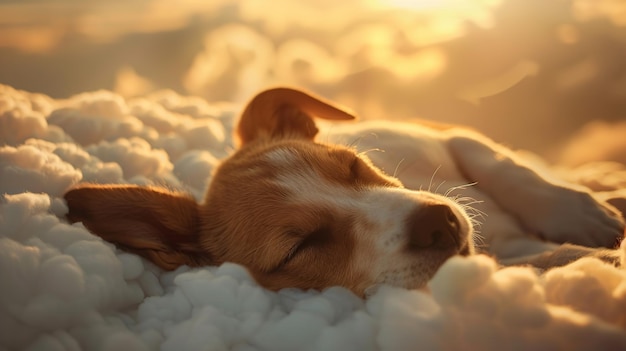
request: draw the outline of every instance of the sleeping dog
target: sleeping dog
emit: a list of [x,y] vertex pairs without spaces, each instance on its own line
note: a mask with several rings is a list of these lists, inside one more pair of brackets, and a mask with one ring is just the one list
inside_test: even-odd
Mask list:
[[490,254],[504,264],[529,264],[543,269],[564,264],[584,256],[593,256],[615,262],[620,260],[615,248],[624,233],[624,221],[616,209],[595,199],[588,191],[546,177],[513,152],[477,133],[462,128],[385,122],[335,123],[320,134],[313,117],[333,121],[348,121],[355,118],[352,114],[334,104],[299,90],[277,88],[260,92],[245,108],[237,126],[240,148],[221,163],[213,175],[204,201],[199,204],[187,194],[163,188],[126,185],[81,185],[65,193],[71,222],[81,222],[92,232],[124,249],[142,256],[164,269],[174,269],[182,265],[200,266],[234,262],[243,265],[260,284],[270,289],[287,288],[318,289],[338,285],[348,288],[360,295],[373,285],[388,284],[410,288],[421,288],[445,261],[453,255]]

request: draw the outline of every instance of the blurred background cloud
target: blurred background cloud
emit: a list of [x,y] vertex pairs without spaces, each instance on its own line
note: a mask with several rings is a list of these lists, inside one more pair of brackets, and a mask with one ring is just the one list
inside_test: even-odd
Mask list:
[[606,123],[608,129],[626,120],[626,3],[622,0],[356,0],[263,1],[253,0],[0,0],[0,83],[60,98],[86,91],[109,89],[126,97],[168,88],[183,94],[198,95],[211,101],[224,100],[243,102],[261,88],[281,84],[301,86],[352,107],[362,118],[410,119],[417,118],[470,125],[511,146],[529,149],[552,159],[560,157],[570,138],[592,121]]

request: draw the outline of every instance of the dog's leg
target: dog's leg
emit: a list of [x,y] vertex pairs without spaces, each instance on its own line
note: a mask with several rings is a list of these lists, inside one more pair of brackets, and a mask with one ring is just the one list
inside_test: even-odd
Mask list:
[[450,131],[450,136],[447,141],[450,150],[458,166],[467,178],[478,183],[478,187],[496,201],[501,208],[515,216],[530,231],[536,233],[549,241],[563,243],[567,242],[590,247],[615,247],[624,234],[624,221],[618,211],[609,205],[598,201],[587,191],[564,184],[559,184],[542,176],[516,154],[509,150],[480,135],[464,131]]

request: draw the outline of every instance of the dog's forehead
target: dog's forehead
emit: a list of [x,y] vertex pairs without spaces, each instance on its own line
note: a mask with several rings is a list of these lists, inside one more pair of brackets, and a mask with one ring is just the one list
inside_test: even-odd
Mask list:
[[[313,186],[325,179],[332,180],[334,174],[349,173],[349,162],[341,160],[347,160],[351,157],[358,157],[352,152],[339,148],[330,148],[310,142],[295,140],[288,140],[262,144],[251,145],[238,151],[222,163],[213,175],[210,189],[207,196],[213,200],[217,198],[227,202],[242,202],[241,198],[246,198],[245,202],[266,203],[263,199],[272,199],[269,203],[281,205],[288,192],[297,191],[298,187]],[[288,185],[295,185],[296,189]]]
[[327,163],[331,163],[344,162],[356,158],[356,153],[351,149],[345,147],[320,144],[310,142],[300,143],[291,143],[279,144],[272,148],[267,149],[264,153],[262,158],[274,165],[279,166],[292,166],[301,163],[305,163],[315,165],[322,162]]
[[235,154],[231,159],[227,161],[229,172],[253,176],[257,179],[266,178],[273,178],[278,175],[293,174],[303,175],[303,170],[312,170],[319,175],[327,175],[339,172],[348,172],[351,163],[358,157],[355,151],[346,147],[319,144],[308,141],[292,140],[287,140],[282,142],[278,142]]
[[272,203],[278,198],[301,198],[312,199],[323,193],[332,198],[345,193],[359,193],[362,189],[370,187],[403,187],[396,179],[388,176],[378,169],[364,156],[357,154],[355,150],[341,145],[329,145],[302,140],[280,140],[265,144],[254,144],[240,150],[222,164],[214,175],[211,187],[211,196],[221,195],[234,201],[243,197],[249,200],[272,198]]
[[264,159],[268,161],[272,164],[283,166],[288,166],[297,163],[300,156],[295,149],[288,147],[283,147],[281,148],[277,148],[267,151],[264,156]]
[[382,186],[403,187],[396,178],[390,177],[374,166],[366,156],[357,153],[356,149],[341,145],[332,145],[296,139],[275,141],[271,143],[254,145],[250,148],[242,149],[225,162],[215,175],[222,175],[213,179],[236,176],[240,180],[257,184],[263,181],[268,181],[276,185],[275,179],[288,179],[290,184],[297,179],[306,182],[315,187],[314,182],[322,181],[349,188],[361,186]]

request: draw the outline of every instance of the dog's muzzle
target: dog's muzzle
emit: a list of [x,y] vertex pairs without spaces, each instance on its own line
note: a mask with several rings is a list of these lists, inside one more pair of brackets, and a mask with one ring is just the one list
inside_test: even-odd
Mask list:
[[445,250],[453,249],[457,250],[461,249],[460,230],[460,224],[459,220],[450,207],[444,204],[430,204],[416,210],[409,216],[407,224],[409,238],[408,243],[409,251],[426,249]]

